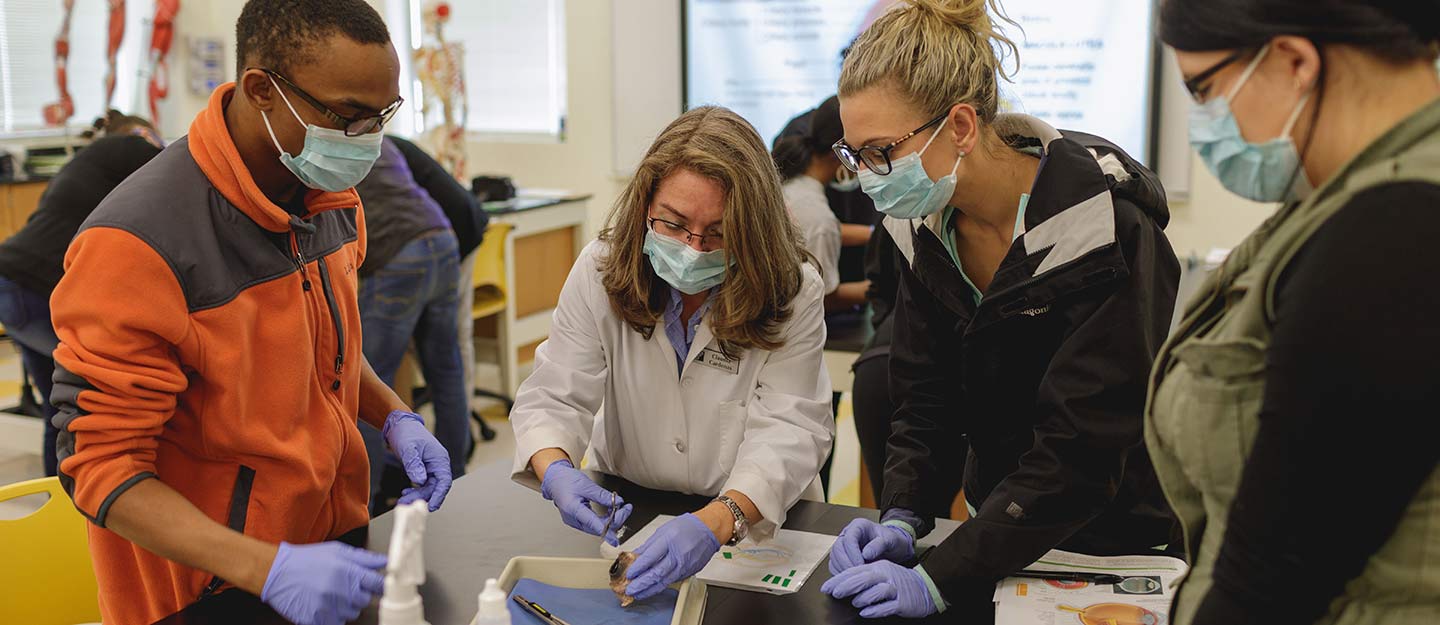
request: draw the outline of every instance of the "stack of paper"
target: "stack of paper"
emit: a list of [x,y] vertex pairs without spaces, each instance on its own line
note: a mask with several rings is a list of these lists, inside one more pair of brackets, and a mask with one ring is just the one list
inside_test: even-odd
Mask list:
[[1085,581],[1045,580],[1014,577],[1007,578],[998,584],[995,596],[997,625],[1166,625],[1176,583],[1189,569],[1180,559],[1162,556],[1096,557],[1054,550],[1026,569],[1034,571],[1043,571],[1108,574],[1121,577],[1120,583],[1102,585]]
[[[696,577],[705,583],[723,587],[782,595],[797,592],[819,564],[827,558],[836,536],[782,529],[771,539],[759,544],[748,539],[733,547],[723,546],[710,562]],[[627,539],[620,549],[631,552],[640,546],[666,522],[675,517],[667,515],[660,515],[636,534]]]

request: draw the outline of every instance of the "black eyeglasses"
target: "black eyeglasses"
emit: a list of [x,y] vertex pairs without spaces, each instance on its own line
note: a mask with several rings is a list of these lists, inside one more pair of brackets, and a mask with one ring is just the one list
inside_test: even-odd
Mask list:
[[679,224],[660,218],[646,217],[650,228],[658,234],[677,239],[684,238],[687,244],[695,240],[699,241],[702,248],[708,251],[718,249],[723,246],[723,235],[718,233],[710,234],[699,234],[691,232]]
[[354,137],[380,131],[396,113],[404,101],[404,97],[399,97],[378,114],[366,116],[348,117],[337,114],[317,99],[309,94],[282,75],[272,70],[260,68],[265,73],[283,83],[319,112],[323,114],[330,122],[342,128],[346,136]]
[[1198,103],[1205,101],[1211,86],[1209,82],[1218,72],[1245,57],[1254,51],[1247,49],[1235,52],[1196,75],[1184,81],[1184,85],[1194,101]]
[[869,170],[879,175],[888,175],[892,170],[890,154],[898,145],[942,121],[949,115],[948,111],[927,122],[927,123],[883,147],[871,146],[864,146],[860,148],[854,148],[845,143],[843,139],[836,142],[831,148],[845,167],[853,172],[858,173],[862,162]]

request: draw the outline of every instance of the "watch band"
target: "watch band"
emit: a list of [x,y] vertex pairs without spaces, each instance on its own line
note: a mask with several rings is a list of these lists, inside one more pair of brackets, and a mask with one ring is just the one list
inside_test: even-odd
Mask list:
[[732,499],[727,496],[721,495],[716,500],[725,505],[730,511],[734,518],[734,531],[730,540],[724,546],[733,546],[744,540],[748,535],[749,524],[743,512],[738,504]]

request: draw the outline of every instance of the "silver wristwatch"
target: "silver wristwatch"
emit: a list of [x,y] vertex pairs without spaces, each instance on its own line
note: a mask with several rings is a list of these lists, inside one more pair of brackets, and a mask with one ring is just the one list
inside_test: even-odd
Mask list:
[[734,518],[734,530],[731,539],[724,545],[729,546],[733,546],[744,540],[748,535],[749,527],[749,523],[739,505],[733,500],[727,496],[721,495],[715,500],[727,506]]

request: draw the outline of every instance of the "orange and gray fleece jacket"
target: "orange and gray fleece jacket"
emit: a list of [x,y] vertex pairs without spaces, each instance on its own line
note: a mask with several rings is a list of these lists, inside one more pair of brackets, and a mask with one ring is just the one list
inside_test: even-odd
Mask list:
[[225,585],[215,575],[163,559],[104,528],[114,500],[143,479],[158,479],[179,492],[213,520],[266,542],[309,543],[333,539],[367,524],[368,464],[357,421],[362,360],[356,272],[364,257],[364,222],[356,192],[308,193],[304,218],[292,216],[261,193],[241,160],[225,124],[224,109],[235,89],[232,83],[219,88],[183,138],[121,184],[86,221],[65,255],[66,274],[51,297],[53,320],[59,339],[53,401],[59,410],[61,479],[78,509],[92,521],[89,536],[104,623],[151,624]]

